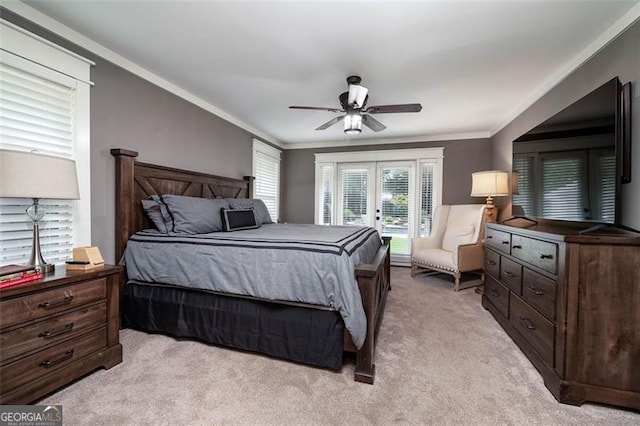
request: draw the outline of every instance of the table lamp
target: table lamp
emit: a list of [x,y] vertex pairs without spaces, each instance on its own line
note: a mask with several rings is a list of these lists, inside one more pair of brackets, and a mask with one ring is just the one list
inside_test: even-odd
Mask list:
[[46,273],[54,272],[54,265],[46,263],[42,256],[40,247],[39,224],[46,212],[39,204],[39,199],[59,199],[74,200],[79,199],[79,192],[75,162],[69,159],[30,152],[0,149],[0,197],[15,198],[32,198],[33,204],[25,211],[33,223],[33,237],[32,250],[28,265]]
[[506,171],[492,170],[472,173],[472,185],[471,196],[479,196],[486,197],[486,209],[485,207],[487,221],[492,222],[497,221],[498,211],[497,207],[493,203],[493,196],[507,196],[510,194],[509,189],[509,173]]

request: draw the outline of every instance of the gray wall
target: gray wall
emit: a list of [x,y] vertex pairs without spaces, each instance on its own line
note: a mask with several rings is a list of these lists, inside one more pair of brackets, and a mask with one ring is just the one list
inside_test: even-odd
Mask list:
[[[574,72],[499,132],[492,137],[492,159],[494,168],[510,170],[512,162],[512,141],[516,138],[612,78],[618,76],[622,83],[632,81],[632,183],[622,185],[622,222],[628,226],[640,230],[640,61],[640,22],[638,22]],[[505,206],[501,213],[501,219],[508,217],[511,212],[510,202],[506,199]]]
[[283,219],[291,223],[313,223],[314,217],[315,153],[419,148],[444,147],[444,153],[443,172],[444,176],[443,189],[443,204],[481,203],[485,201],[476,197],[470,197],[472,172],[490,169],[491,163],[491,148],[489,139],[475,139],[473,140],[461,140],[426,142],[326,148],[291,150],[286,150],[283,170],[282,215]]
[[92,244],[98,246],[107,262],[113,263],[115,255],[114,233],[115,221],[115,164],[110,152],[110,148],[124,148],[138,151],[140,161],[240,178],[245,175],[250,175],[252,170],[252,134],[186,101],[43,29],[5,9],[0,9],[2,18],[21,26],[38,35],[94,61],[96,65],[90,73],[95,86],[91,89],[91,170]]

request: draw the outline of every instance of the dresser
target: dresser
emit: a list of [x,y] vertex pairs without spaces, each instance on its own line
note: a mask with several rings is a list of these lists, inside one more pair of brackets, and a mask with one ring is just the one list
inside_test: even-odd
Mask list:
[[26,404],[34,401],[84,375],[98,368],[111,368],[122,361],[122,348],[119,342],[119,315],[120,281],[123,268],[119,266],[104,266],[88,271],[67,271],[63,266],[41,280],[0,290],[0,404]]
[[521,227],[487,223],[485,234],[485,288],[482,303],[542,375],[545,385],[559,402],[576,405],[588,401],[615,405],[640,410],[640,234],[614,229],[606,229],[580,234],[590,225],[545,221],[533,226]]

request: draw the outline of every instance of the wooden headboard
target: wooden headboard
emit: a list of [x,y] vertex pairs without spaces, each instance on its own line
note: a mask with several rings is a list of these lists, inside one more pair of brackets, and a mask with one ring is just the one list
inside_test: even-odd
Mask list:
[[142,209],[141,200],[148,199],[150,195],[172,194],[206,198],[252,198],[253,177],[247,175],[242,179],[231,178],[151,164],[136,162],[137,152],[124,149],[112,149],[111,154],[116,158],[116,211],[115,236],[116,260],[120,260],[130,236],[139,230],[153,228],[153,226]]

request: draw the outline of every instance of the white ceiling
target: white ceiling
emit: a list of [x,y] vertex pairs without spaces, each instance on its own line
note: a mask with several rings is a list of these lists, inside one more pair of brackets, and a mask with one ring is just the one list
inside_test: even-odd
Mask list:
[[[387,1],[363,2],[291,1],[287,2],[203,1],[37,1],[25,3],[99,44],[104,57],[133,63],[132,69],[139,74],[153,77],[171,90],[283,147],[311,147],[325,144],[358,143],[373,139],[378,142],[484,137],[492,135],[640,15],[638,1],[451,2],[409,2]],[[388,127],[379,134],[365,128],[359,136],[346,136],[340,123],[324,131],[313,130],[338,114],[328,112],[289,110],[288,105],[339,107],[338,95],[347,89],[345,77],[358,74],[369,91],[369,105],[421,102],[422,113],[380,114],[374,116]],[[87,45],[85,38],[71,36],[72,41]]]

